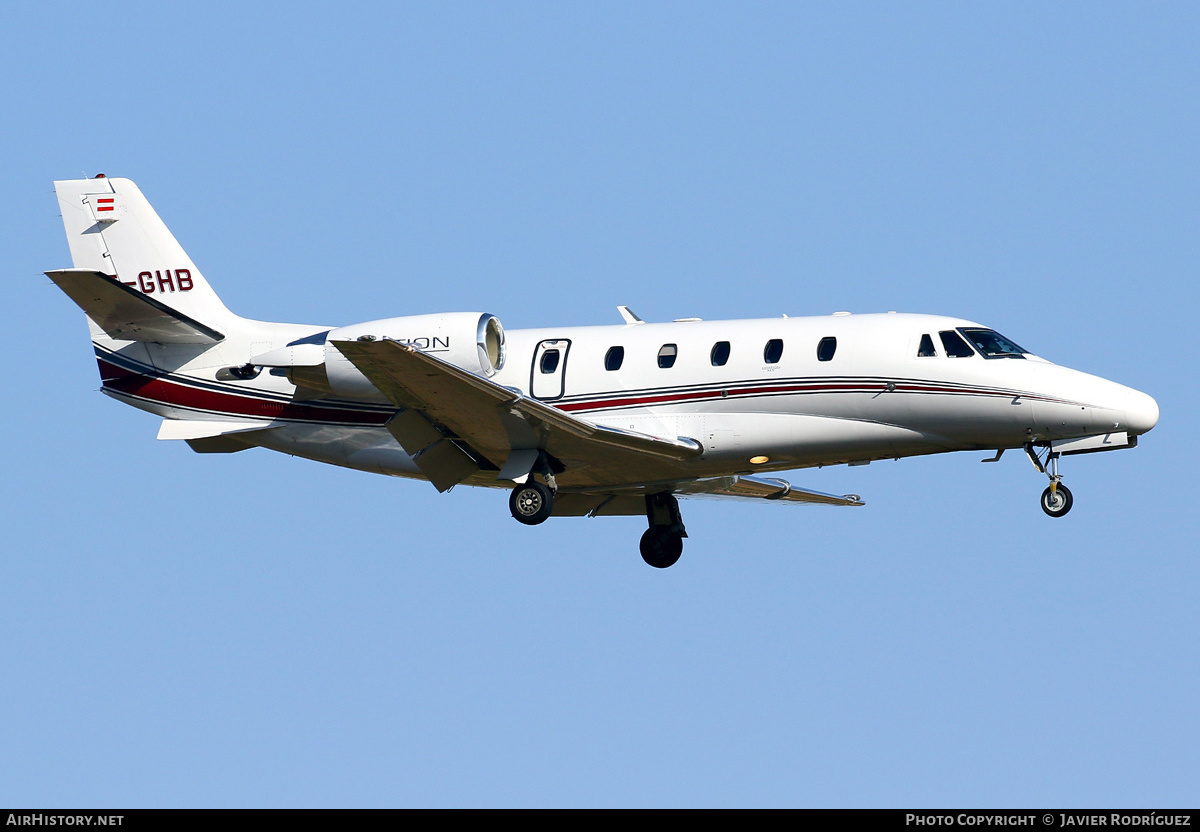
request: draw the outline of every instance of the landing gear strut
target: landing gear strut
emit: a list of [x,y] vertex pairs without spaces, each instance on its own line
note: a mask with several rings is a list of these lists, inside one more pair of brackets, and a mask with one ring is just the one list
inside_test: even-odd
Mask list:
[[649,565],[661,569],[669,567],[677,562],[683,551],[683,539],[687,536],[676,499],[668,491],[645,496],[649,528],[642,536],[640,542],[640,551],[644,561]]
[[1060,454],[1048,448],[1044,463],[1039,457],[1033,443],[1026,443],[1025,451],[1038,471],[1047,475],[1051,484],[1043,491],[1040,501],[1042,509],[1048,516],[1057,518],[1066,515],[1073,506],[1073,496],[1071,492],[1066,486],[1061,484],[1061,476],[1058,471],[1058,462]]

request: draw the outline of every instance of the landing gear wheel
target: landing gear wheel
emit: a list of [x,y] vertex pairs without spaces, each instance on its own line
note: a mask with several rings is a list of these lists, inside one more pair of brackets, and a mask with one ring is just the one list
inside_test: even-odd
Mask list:
[[1052,517],[1062,517],[1069,512],[1073,504],[1073,497],[1069,489],[1060,483],[1056,487],[1053,492],[1048,486],[1041,496],[1041,507],[1046,514]]
[[679,534],[655,529],[648,529],[642,536],[640,542],[640,551],[644,561],[650,566],[661,569],[668,568],[678,561],[683,551],[683,539]]
[[512,516],[521,523],[528,525],[537,525],[543,522],[550,516],[553,509],[553,494],[548,487],[538,482],[531,481],[517,486],[510,494],[509,503]]

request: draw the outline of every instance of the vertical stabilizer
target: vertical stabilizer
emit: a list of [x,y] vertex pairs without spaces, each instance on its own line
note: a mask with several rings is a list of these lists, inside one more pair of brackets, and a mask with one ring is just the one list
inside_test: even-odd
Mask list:
[[115,277],[123,284],[188,317],[212,326],[224,327],[236,318],[222,303],[200,272],[133,182],[126,179],[98,177],[94,179],[55,181],[55,187],[75,268],[97,271]]

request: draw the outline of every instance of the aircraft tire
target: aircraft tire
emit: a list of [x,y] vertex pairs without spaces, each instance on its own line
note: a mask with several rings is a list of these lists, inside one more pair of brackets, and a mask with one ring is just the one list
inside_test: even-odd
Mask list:
[[1041,496],[1041,507],[1046,514],[1052,517],[1062,517],[1069,512],[1073,504],[1073,496],[1069,489],[1060,483],[1053,494],[1048,486]]
[[531,481],[519,485],[511,491],[509,501],[510,512],[515,519],[526,525],[537,525],[543,522],[551,515],[553,508],[553,495],[548,487],[538,482]]
[[678,534],[652,529],[648,529],[641,537],[639,548],[643,559],[650,566],[661,569],[668,568],[677,562],[683,552],[683,538]]

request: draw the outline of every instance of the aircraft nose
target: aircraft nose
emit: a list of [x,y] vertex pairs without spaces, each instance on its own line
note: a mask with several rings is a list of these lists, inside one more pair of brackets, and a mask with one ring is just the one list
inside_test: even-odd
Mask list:
[[1131,389],[1127,395],[1124,409],[1126,428],[1130,434],[1140,435],[1147,432],[1156,426],[1159,416],[1159,408],[1155,399],[1148,395]]

